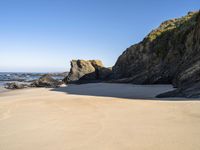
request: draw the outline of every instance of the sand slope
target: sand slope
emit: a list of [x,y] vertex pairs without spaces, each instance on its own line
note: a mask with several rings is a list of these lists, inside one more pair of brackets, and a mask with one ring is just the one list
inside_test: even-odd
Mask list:
[[[171,89],[171,86],[155,86],[152,88],[149,86],[139,86],[119,84],[90,84],[86,85],[72,85],[68,87],[57,89],[35,89],[19,90],[0,94],[0,150],[173,150],[200,150],[200,101],[174,101],[153,99],[154,95],[162,91]],[[129,91],[129,98],[121,98]],[[127,99],[134,98],[135,94],[138,99]]]

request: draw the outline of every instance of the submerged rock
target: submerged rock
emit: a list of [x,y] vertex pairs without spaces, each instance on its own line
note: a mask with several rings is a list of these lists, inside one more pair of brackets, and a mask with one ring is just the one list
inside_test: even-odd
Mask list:
[[107,68],[105,68],[100,60],[72,60],[71,63],[71,67],[70,71],[68,75],[64,80],[65,83],[89,82],[91,82],[101,80],[106,80],[111,73],[112,72],[111,69]]
[[51,75],[47,74],[45,75],[44,75],[40,78],[32,83],[31,86],[34,87],[49,87],[51,88],[60,87],[58,86],[62,84],[62,82],[58,82],[60,81],[54,79],[54,78],[51,77]]

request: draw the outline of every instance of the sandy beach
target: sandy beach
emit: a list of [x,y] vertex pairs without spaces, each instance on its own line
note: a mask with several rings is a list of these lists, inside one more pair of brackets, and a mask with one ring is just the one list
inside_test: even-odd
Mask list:
[[149,85],[115,84],[98,83],[94,84],[72,85],[55,89],[49,89],[41,88],[18,90],[0,93],[0,150],[200,150],[200,100],[172,99],[158,99],[154,98],[157,94],[171,90],[173,86],[167,85]]
[[0,94],[5,92],[10,91],[2,87],[0,87]]

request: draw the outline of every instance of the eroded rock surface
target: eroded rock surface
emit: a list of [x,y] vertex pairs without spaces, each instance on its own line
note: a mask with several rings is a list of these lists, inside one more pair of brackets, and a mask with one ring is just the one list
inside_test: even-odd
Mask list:
[[[160,25],[157,29],[153,30],[150,34],[145,37],[143,41],[128,48],[118,59],[116,63],[113,68],[113,77],[116,82],[126,82],[138,84],[172,84],[179,89],[173,92],[173,96],[178,96],[182,95],[185,97],[193,97],[192,94],[196,97],[200,96],[200,84],[195,84],[200,82],[200,12],[190,12],[185,16],[181,18],[166,21]],[[172,93],[168,93],[169,96],[172,96]],[[195,92],[195,94],[190,93]],[[184,93],[186,94],[179,94]]]
[[65,83],[89,82],[97,81],[102,80],[106,80],[111,73],[111,69],[109,68],[105,68],[101,61],[99,60],[72,60],[71,63],[71,67],[70,71],[68,75],[64,80]]
[[18,89],[22,89],[27,88],[31,85],[27,84],[20,83],[14,82],[9,82],[11,83],[6,83],[4,87],[7,89],[13,89],[11,90]]
[[63,84],[57,80],[54,79],[54,77],[53,79],[51,75],[47,74],[45,75],[42,76],[42,77],[35,81],[30,85],[33,87],[47,87],[52,88],[59,87],[59,85]]

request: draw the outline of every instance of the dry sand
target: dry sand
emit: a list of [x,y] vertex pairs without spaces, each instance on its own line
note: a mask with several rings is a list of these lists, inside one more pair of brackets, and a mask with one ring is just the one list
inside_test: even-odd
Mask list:
[[196,100],[187,101],[179,99],[165,99],[163,100],[155,99],[154,96],[159,93],[170,90],[171,86],[165,85],[143,86],[139,86],[127,84],[102,84],[72,85],[57,89],[33,89],[19,90],[8,92],[0,93],[0,150],[200,150],[200,101]]

